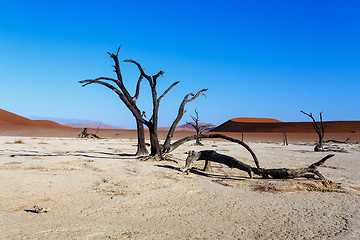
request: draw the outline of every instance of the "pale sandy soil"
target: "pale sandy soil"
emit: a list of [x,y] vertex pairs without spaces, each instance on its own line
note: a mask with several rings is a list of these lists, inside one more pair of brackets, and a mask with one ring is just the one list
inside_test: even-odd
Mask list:
[[[319,169],[324,176],[336,183],[341,183],[340,188],[325,188],[320,181],[308,180],[289,180],[249,179],[246,173],[215,164],[211,173],[202,173],[203,162],[199,161],[189,175],[179,174],[179,169],[184,166],[186,157],[185,151],[192,150],[212,149],[235,157],[249,164],[254,165],[249,154],[239,145],[222,141],[205,141],[205,147],[192,146],[190,142],[174,151],[171,158],[179,162],[165,161],[142,161],[131,155],[136,149],[135,140],[123,139],[96,139],[11,137],[0,136],[0,239],[199,239],[359,239],[360,235],[360,149],[359,145],[343,145],[349,153],[338,153]],[[322,158],[328,153],[313,153],[313,146],[294,142],[286,147],[276,143],[249,142],[250,147],[257,153],[261,166],[268,168],[286,167],[293,168],[304,167]],[[49,212],[37,214],[32,211],[35,204],[39,206],[49,208]]]

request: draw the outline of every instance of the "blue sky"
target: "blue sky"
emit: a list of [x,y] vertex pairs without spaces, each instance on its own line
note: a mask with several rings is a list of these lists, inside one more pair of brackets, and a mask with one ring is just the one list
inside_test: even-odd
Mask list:
[[[360,120],[359,102],[360,72],[360,1],[354,1],[202,1],[20,1],[0,0],[0,79],[1,85],[0,108],[25,116],[99,121],[126,128],[135,128],[133,117],[116,95],[105,87],[92,85],[82,88],[78,81],[103,76],[114,77],[111,60],[106,52],[115,52],[121,43],[120,59],[132,59],[141,63],[150,76],[162,69],[165,73],[157,85],[160,93],[175,81],[181,81],[163,100],[160,109],[160,126],[169,126],[175,117],[180,102],[187,93],[209,88],[207,94],[188,104],[182,123],[189,120],[195,108],[199,110],[200,120],[219,125],[233,117],[270,117],[285,121],[309,121],[300,111],[312,112],[317,116],[320,111],[324,111],[324,120]],[[138,76],[138,70],[131,63],[121,63],[125,84],[133,92]],[[151,113],[149,88],[144,80],[139,101],[140,108]]]

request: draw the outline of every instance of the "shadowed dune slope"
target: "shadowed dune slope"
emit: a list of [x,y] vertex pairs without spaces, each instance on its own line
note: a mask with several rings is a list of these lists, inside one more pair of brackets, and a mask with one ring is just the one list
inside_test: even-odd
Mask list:
[[2,109],[0,109],[0,125],[19,126],[30,126],[49,127],[60,127],[64,128],[65,126],[55,122],[47,120],[31,120],[27,118],[21,116],[7,111]]
[[[277,120],[270,122],[265,122],[264,118],[257,120],[253,119],[247,122],[240,122],[239,119],[245,119],[243,118],[236,118],[228,121],[211,130],[211,132],[268,132],[280,133],[284,131],[291,133],[310,133],[314,132],[314,130],[311,122],[281,122]],[[360,132],[360,121],[327,121],[323,122],[324,126],[325,132],[332,133],[345,133]]]

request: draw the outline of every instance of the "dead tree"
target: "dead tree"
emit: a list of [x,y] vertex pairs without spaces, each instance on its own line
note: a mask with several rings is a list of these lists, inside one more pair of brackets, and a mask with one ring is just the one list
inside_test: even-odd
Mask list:
[[312,125],[314,129],[318,135],[319,139],[318,142],[314,148],[314,150],[315,152],[324,151],[323,144],[324,132],[324,128],[322,118],[322,112],[320,112],[320,124],[317,123],[311,113],[310,114],[303,111],[300,112],[306,115],[312,119]]
[[[120,46],[116,54],[108,53],[115,63],[114,67],[117,79],[105,77],[99,77],[99,78],[80,81],[84,86],[94,83],[102,85],[114,91],[124,103],[131,112],[135,118],[137,123],[138,143],[138,148],[137,155],[143,155],[147,153],[145,142],[144,128],[144,124],[148,127],[150,135],[151,152],[151,156],[157,156],[162,158],[162,149],[159,142],[158,135],[158,115],[159,105],[161,101],[172,88],[180,82],[174,83],[158,97],[156,86],[157,86],[157,80],[159,76],[163,76],[164,71],[160,71],[156,74],[152,76],[147,75],[139,63],[133,60],[126,59],[124,62],[129,62],[135,64],[138,68],[140,72],[140,76],[137,84],[135,96],[131,96],[125,87],[123,83],[118,57]],[[140,83],[144,77],[149,83],[151,89],[153,108],[152,115],[149,120],[145,119],[145,114],[137,107],[136,102],[139,96]],[[208,89],[202,89],[196,94],[189,93],[184,98],[179,108],[179,112],[168,133],[167,137],[163,146],[170,145],[173,134],[178,123],[181,119],[184,113],[184,108],[187,103],[192,101],[199,97]],[[114,83],[114,85],[107,82],[107,81]]]
[[102,138],[97,135],[97,134],[99,130],[99,127],[98,127],[96,132],[94,133],[88,133],[87,128],[84,128],[82,132],[79,134],[79,138],[89,138],[93,137],[94,138],[100,139]]
[[287,134],[285,130],[282,131],[283,135],[283,145],[286,146],[288,145]]
[[165,96],[173,87],[180,82],[174,82],[163,94],[158,97],[156,86],[157,86],[157,80],[159,76],[163,76],[164,71],[161,71],[155,75],[151,76],[147,75],[144,71],[140,64],[136,61],[127,59],[123,62],[131,62],[137,66],[141,74],[144,78],[148,80],[151,89],[152,95],[153,111],[149,121],[142,118],[138,118],[149,128],[150,137],[151,151],[151,156],[155,156],[163,158],[163,149],[170,145],[176,127],[186,111],[184,109],[186,104],[205,94],[202,93],[208,90],[207,89],[203,89],[197,92],[197,94],[190,93],[185,96],[179,108],[177,117],[176,117],[171,126],[168,133],[162,148],[161,148],[158,137],[158,114],[159,106],[160,102]]
[[87,138],[89,135],[88,131],[87,133],[87,128],[84,128],[82,132],[78,135],[80,139],[81,138]]
[[305,168],[294,169],[282,168],[268,169],[256,167],[253,167],[234,158],[226,155],[217,153],[216,151],[211,150],[199,151],[201,152],[189,151],[185,166],[182,170],[182,172],[188,172],[192,163],[199,160],[205,160],[205,166],[209,162],[215,162],[219,163],[224,164],[231,168],[236,168],[241,170],[247,172],[250,178],[253,178],[253,174],[259,175],[265,178],[288,179],[299,178],[303,177],[316,179],[316,177],[323,180],[325,179],[323,175],[316,169],[322,165],[324,162],[335,155],[331,154],[326,156],[319,161]]
[[[145,155],[149,153],[146,148],[145,139],[144,127],[143,125],[144,121],[142,121],[142,114],[138,107],[137,107],[136,103],[138,99],[140,90],[140,85],[144,76],[141,73],[137,82],[136,89],[134,96],[131,96],[127,89],[126,89],[124,85],[119,63],[118,56],[120,50],[120,46],[116,54],[108,53],[115,63],[114,67],[117,78],[116,79],[107,77],[100,77],[95,79],[91,79],[80,81],[83,87],[93,83],[102,85],[110,89],[115,92],[126,106],[131,112],[136,119],[137,129],[137,136],[138,140],[137,149],[136,155]],[[108,83],[112,82],[113,84]]]
[[[199,123],[199,118],[197,109],[195,109],[195,112],[196,116],[190,116],[194,122],[185,122],[188,124],[192,126],[196,131],[196,135],[202,135],[208,125],[207,124],[200,126]],[[200,138],[197,138],[195,144],[201,146],[203,145]]]

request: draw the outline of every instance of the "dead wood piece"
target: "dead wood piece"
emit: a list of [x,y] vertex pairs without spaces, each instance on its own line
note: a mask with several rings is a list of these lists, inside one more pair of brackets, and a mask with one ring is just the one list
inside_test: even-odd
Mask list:
[[241,170],[246,171],[249,175],[250,178],[252,178],[253,174],[251,166],[240,161],[230,156],[226,155],[220,154],[213,150],[206,150],[198,152],[193,151],[189,151],[188,156],[186,160],[186,164],[183,170],[181,171],[186,172],[187,172],[190,166],[194,161],[201,160],[206,160],[205,166],[204,168],[205,170],[208,166],[208,162],[210,161],[219,163],[224,164],[231,168],[237,168]]
[[87,128],[84,128],[82,132],[78,135],[80,139],[81,138],[89,138],[94,137],[92,138],[103,139],[97,135],[97,133],[99,130],[99,129],[98,127],[96,133],[92,134],[94,133],[89,133],[87,132]]
[[326,140],[325,139],[324,143],[337,143],[346,144],[350,143],[350,138],[348,138],[344,141],[340,141],[332,139]]
[[280,168],[269,169],[261,168],[257,168],[253,167],[234,158],[226,155],[217,153],[216,151],[211,150],[199,151],[201,152],[189,151],[185,166],[182,170],[182,172],[188,172],[191,165],[194,161],[201,160],[210,161],[219,163],[224,164],[231,168],[235,168],[239,169],[248,173],[250,178],[252,178],[254,174],[259,175],[266,178],[271,177],[277,179],[286,179],[299,178],[303,177],[316,179],[316,175],[320,179],[325,180],[324,176],[316,169],[330,158],[334,156],[334,154],[330,154],[326,156],[319,161],[305,168],[296,169]]

